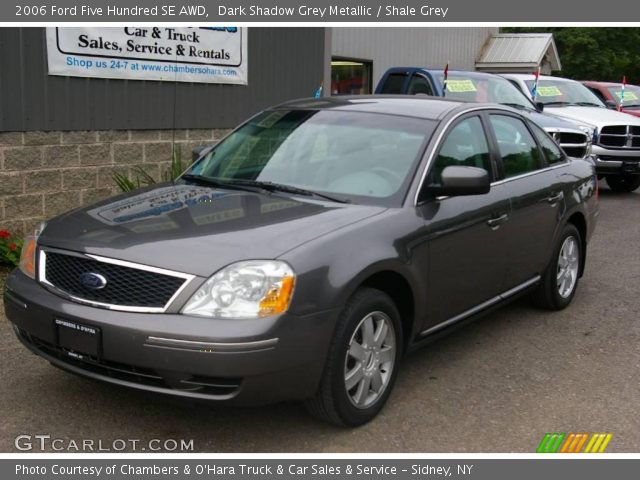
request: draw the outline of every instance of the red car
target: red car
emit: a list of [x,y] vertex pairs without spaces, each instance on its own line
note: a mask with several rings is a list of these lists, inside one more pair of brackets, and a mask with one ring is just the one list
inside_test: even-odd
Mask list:
[[[618,83],[605,82],[585,81],[583,84],[605,103],[612,108],[617,107],[621,100],[622,84]],[[629,114],[640,117],[640,87],[636,85],[625,84],[624,101],[622,107],[622,111]]]

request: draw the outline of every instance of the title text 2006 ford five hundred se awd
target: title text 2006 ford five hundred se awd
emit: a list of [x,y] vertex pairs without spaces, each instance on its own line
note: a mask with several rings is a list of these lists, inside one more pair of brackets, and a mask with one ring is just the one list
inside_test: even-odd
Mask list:
[[541,129],[508,107],[421,98],[360,96],[289,102],[258,114],[201,157],[180,179],[72,211],[48,222],[27,239],[19,268],[8,279],[4,306],[20,340],[35,353],[67,371],[116,384],[187,397],[248,404],[303,399],[313,414],[339,425],[359,425],[375,417],[389,397],[402,355],[462,322],[522,293],[531,293],[536,305],[558,310],[570,304],[585,264],[586,248],[597,214],[597,187],[592,164],[568,157]]

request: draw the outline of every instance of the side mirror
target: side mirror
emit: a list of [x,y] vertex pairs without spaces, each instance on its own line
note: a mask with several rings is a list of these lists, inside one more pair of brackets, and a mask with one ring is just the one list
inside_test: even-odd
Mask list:
[[610,109],[617,109],[618,105],[615,101],[611,100],[606,100],[605,103],[606,107]]
[[448,166],[442,171],[441,185],[430,185],[428,189],[431,194],[437,196],[461,196],[487,194],[490,190],[490,183],[489,174],[485,169],[468,166]]
[[542,102],[535,102],[535,106],[536,110],[540,113],[542,113],[544,109],[544,103]]

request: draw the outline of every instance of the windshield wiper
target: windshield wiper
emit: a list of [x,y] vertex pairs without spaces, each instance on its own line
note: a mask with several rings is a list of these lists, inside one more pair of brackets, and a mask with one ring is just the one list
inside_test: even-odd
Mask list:
[[556,106],[571,105],[571,103],[566,101],[553,101],[551,102],[543,102],[545,106]]
[[223,188],[254,192],[259,191],[259,188],[253,188],[252,186],[225,180],[193,174],[185,173],[179,178],[215,188]]
[[573,105],[582,106],[589,106],[600,107],[602,108],[603,106],[596,103],[584,101],[580,101],[582,102],[577,102],[573,103]]
[[269,181],[247,180],[233,180],[233,185],[245,185],[255,187],[272,192],[276,191],[308,196],[313,196],[339,203],[352,203],[348,199],[326,194],[311,190],[284,184],[277,183]]

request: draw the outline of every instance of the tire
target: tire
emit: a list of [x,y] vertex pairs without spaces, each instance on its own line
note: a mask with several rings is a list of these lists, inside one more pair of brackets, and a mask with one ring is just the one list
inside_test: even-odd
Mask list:
[[[564,228],[554,249],[552,260],[542,277],[542,282],[532,296],[533,303],[538,307],[553,310],[560,310],[565,308],[571,303],[578,286],[580,273],[583,267],[582,263],[584,258],[581,235],[577,228],[572,224],[567,224]],[[560,272],[564,272],[561,279]]]
[[[352,427],[364,424],[373,419],[383,407],[391,392],[395,382],[402,351],[402,329],[399,312],[391,298],[383,292],[373,288],[360,288],[348,301],[338,320],[318,392],[314,398],[306,402],[307,410],[317,418],[335,425]],[[376,335],[385,331],[380,329],[382,324],[386,325],[386,334],[383,341],[376,342]],[[376,392],[375,384],[380,385]]]
[[607,176],[606,179],[608,185],[612,191],[622,193],[629,193],[635,190],[640,187],[640,175],[621,175],[617,176]]

